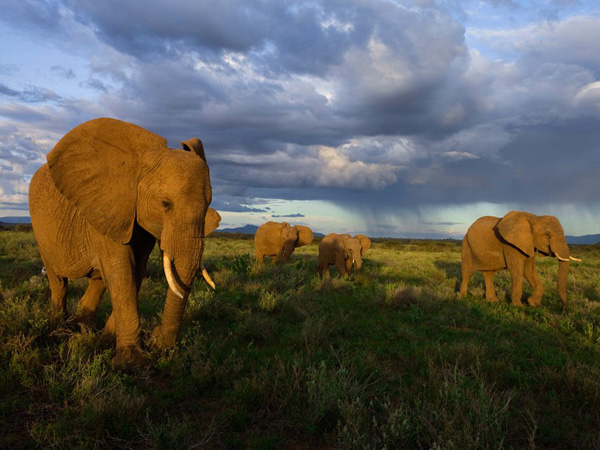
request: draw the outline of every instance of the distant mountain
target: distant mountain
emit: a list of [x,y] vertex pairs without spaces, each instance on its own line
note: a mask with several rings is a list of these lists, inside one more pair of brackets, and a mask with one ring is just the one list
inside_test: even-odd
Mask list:
[[[258,230],[258,226],[248,224],[246,225],[241,227],[233,228],[217,229],[216,232],[240,233],[246,234],[250,234],[255,235],[257,228]],[[314,236],[317,237],[324,237],[324,234],[318,232],[314,232]]]
[[14,216],[11,216],[7,217],[0,217],[0,222],[4,223],[5,224],[29,224],[32,222],[31,221],[30,217],[26,216],[18,217]]
[[600,242],[600,234],[593,234],[595,235],[573,236],[565,236],[568,244],[595,244]]
[[248,224],[242,227],[232,228],[218,229],[215,231],[220,232],[238,233],[249,234],[255,234],[255,233],[258,228],[258,226]]

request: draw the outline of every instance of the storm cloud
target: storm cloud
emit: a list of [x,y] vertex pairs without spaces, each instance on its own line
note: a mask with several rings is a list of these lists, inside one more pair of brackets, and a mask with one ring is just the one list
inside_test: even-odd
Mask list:
[[[493,204],[542,211],[550,204],[556,212],[580,205],[590,217],[600,218],[597,198],[600,163],[600,8],[582,1],[567,5],[544,1],[545,9],[538,15],[530,2],[438,2],[333,0],[319,1],[199,2],[152,0],[141,5],[130,0],[37,2],[8,0],[1,18],[5,38],[12,33],[40,54],[49,49],[62,60],[42,58],[28,67],[16,53],[0,66],[0,200],[25,207],[27,181],[60,136],[79,123],[98,116],[110,116],[137,123],[167,138],[171,146],[196,135],[203,140],[211,169],[215,209],[233,214],[285,216],[285,201],[322,201],[363,217],[358,228],[375,233],[406,225],[401,216],[409,215],[424,226],[458,233],[474,219],[472,205]],[[430,212],[462,207],[463,216],[446,219]],[[333,226],[307,208],[296,216],[323,222],[322,229]],[[507,20],[490,24],[488,10]],[[10,52],[10,41],[3,38],[4,53]],[[568,232],[572,217],[561,217]]]

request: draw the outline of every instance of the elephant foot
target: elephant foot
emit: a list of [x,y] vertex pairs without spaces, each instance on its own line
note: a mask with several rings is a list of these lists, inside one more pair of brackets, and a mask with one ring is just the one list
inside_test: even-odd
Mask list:
[[113,314],[111,314],[108,319],[102,332],[100,338],[100,342],[103,344],[113,345],[116,341],[116,328],[115,319]]
[[114,331],[106,327],[102,330],[99,340],[102,345],[108,346],[112,346],[115,344],[116,340],[116,335]]
[[71,320],[75,324],[86,327],[92,329],[96,328],[95,319],[95,313],[88,311],[77,311]]
[[154,329],[152,333],[152,338],[154,342],[157,347],[162,348],[172,347],[175,345],[177,336],[169,334],[164,333],[161,325],[157,325]]
[[114,367],[121,368],[129,372],[135,371],[148,365],[150,360],[146,354],[136,345],[131,345],[133,346],[117,347],[115,356],[112,359],[112,363]]

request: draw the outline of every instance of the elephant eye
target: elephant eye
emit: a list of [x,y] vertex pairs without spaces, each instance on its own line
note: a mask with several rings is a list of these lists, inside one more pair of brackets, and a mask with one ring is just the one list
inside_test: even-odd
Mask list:
[[171,201],[167,199],[163,199],[162,201],[161,199],[161,204],[165,211],[168,211],[172,209],[172,203]]

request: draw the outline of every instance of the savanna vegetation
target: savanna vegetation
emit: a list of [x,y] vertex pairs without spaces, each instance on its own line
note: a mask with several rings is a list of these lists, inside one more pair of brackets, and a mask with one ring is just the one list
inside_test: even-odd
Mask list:
[[[584,260],[573,264],[569,278],[569,311],[564,315],[556,290],[556,261],[545,257],[537,262],[546,289],[541,308],[511,308],[506,302],[511,283],[507,272],[495,276],[499,303],[486,304],[481,274],[473,276],[467,299],[456,299],[460,273],[460,242],[453,241],[375,240],[364,260],[362,271],[349,279],[317,279],[317,242],[296,250],[287,264],[259,268],[254,261],[252,239],[216,233],[206,240],[205,261],[218,287],[213,292],[199,279],[190,297],[177,348],[162,352],[150,346],[150,333],[158,319],[167,287],[157,252],[152,255],[148,276],[141,289],[139,305],[151,367],[131,374],[115,370],[110,363],[114,347],[101,343],[98,330],[81,329],[50,315],[47,281],[39,274],[42,264],[31,232],[0,232],[0,448],[202,448],[487,449],[600,448],[600,246],[572,246],[572,254]],[[87,285],[85,279],[70,283],[69,306],[71,312]],[[111,310],[106,294],[96,321],[100,329]],[[530,286],[524,282],[524,296],[531,294]]]

